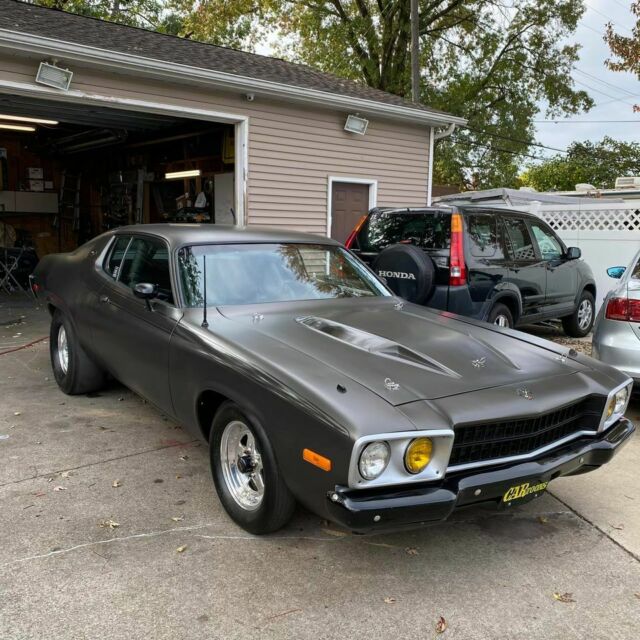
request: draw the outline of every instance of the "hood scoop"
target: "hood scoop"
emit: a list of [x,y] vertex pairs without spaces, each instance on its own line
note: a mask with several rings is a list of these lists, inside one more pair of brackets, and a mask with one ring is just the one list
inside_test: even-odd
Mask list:
[[461,375],[432,358],[424,354],[382,337],[347,325],[323,318],[311,316],[295,319],[298,323],[350,346],[367,352],[371,354],[403,362],[438,374],[461,379]]

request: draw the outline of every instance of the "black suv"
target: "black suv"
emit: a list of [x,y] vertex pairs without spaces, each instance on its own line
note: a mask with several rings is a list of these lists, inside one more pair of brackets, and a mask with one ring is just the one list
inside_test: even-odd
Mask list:
[[346,246],[374,269],[396,294],[412,302],[476,318],[507,327],[560,318],[566,333],[574,337],[586,336],[593,326],[596,289],[591,268],[580,259],[580,248],[566,246],[545,222],[530,214],[503,209],[439,206],[426,208],[375,208],[362,218],[347,240]]

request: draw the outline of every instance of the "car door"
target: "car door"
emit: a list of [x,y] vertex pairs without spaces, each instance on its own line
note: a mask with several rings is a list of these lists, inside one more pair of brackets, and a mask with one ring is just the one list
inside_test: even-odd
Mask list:
[[[118,380],[153,403],[165,412],[173,413],[168,373],[169,342],[173,331],[182,314],[175,304],[174,288],[172,281],[168,247],[163,240],[151,236],[133,235],[128,242],[121,260],[114,253],[121,250],[123,242],[114,246],[114,252],[108,257],[105,270],[108,278],[100,294],[100,301],[104,309],[101,320],[94,328],[94,338],[102,360]],[[133,287],[142,281],[158,285],[159,297],[147,303],[133,295]]]
[[540,255],[545,264],[546,274],[545,315],[553,316],[566,310],[572,310],[577,296],[578,276],[578,261],[567,259],[564,245],[551,229],[544,222],[537,220],[529,220],[529,228]]
[[486,210],[466,214],[467,238],[465,245],[466,253],[465,258],[468,271],[468,279],[470,294],[474,307],[474,311],[481,308],[485,302],[506,277],[508,272],[509,260],[505,252],[504,233],[500,218],[500,214],[494,211]]
[[524,216],[518,216],[514,214],[503,215],[503,220],[508,257],[507,279],[515,285],[521,293],[523,308],[523,316],[536,316],[542,312],[546,293],[546,266],[533,243],[532,237]]

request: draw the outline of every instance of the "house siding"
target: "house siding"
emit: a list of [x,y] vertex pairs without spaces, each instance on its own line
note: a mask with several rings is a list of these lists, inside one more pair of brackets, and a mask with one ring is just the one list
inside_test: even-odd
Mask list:
[[[271,100],[258,94],[251,103],[243,95],[192,87],[186,82],[182,84],[143,80],[133,76],[109,74],[80,68],[71,61],[60,61],[75,72],[71,88],[90,94],[149,101],[187,107],[220,111],[248,117],[247,220],[249,224],[265,224],[321,234],[328,233],[328,177],[350,177],[377,180],[377,204],[381,206],[397,205],[418,206],[426,204],[428,185],[429,128],[371,117],[366,135],[349,134],[343,130],[347,112]],[[39,60],[0,54],[0,79],[32,84]]]

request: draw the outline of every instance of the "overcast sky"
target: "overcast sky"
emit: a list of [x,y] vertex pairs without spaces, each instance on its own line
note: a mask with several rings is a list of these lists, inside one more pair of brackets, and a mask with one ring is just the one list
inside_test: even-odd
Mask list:
[[[632,104],[640,104],[640,82],[634,74],[611,72],[603,65],[610,52],[602,38],[606,23],[610,20],[619,34],[629,35],[635,20],[629,9],[632,0],[586,0],[587,9],[572,40],[581,44],[580,59],[573,74],[577,87],[588,92],[596,104],[589,112],[569,117],[566,121],[557,124],[540,122],[536,123],[539,143],[564,150],[574,140],[598,140],[607,135],[619,140],[640,142],[640,113],[634,114]],[[542,150],[545,155],[554,155],[552,151]],[[595,122],[604,120],[613,122]]]

